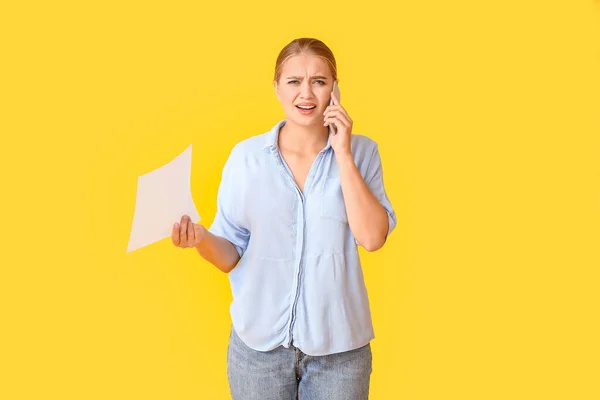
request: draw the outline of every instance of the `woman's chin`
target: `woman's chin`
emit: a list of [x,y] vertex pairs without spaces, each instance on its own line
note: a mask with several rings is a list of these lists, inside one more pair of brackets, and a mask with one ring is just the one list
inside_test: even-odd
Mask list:
[[317,118],[309,118],[306,116],[296,116],[298,115],[291,117],[287,116],[286,120],[293,123],[294,125],[306,127],[310,127],[319,128],[323,127],[323,123]]

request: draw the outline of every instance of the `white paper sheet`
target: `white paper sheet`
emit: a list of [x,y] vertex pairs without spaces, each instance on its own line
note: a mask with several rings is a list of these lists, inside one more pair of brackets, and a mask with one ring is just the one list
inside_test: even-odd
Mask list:
[[186,214],[190,216],[192,222],[197,223],[200,217],[193,201],[191,193],[191,164],[192,144],[186,150],[167,164],[157,169],[138,177],[136,201],[132,226],[127,251],[130,252],[171,236],[173,224],[180,221],[182,216]]

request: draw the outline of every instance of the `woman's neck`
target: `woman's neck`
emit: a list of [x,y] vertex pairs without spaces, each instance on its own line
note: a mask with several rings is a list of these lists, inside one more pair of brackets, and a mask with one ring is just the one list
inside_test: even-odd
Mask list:
[[321,151],[326,146],[328,139],[329,131],[327,127],[303,126],[295,125],[289,122],[287,122],[280,128],[278,140],[278,146],[298,154],[315,154]]

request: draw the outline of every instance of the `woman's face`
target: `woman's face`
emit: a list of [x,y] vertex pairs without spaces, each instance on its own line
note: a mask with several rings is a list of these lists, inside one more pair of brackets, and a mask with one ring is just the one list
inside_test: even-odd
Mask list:
[[330,101],[330,96],[333,86],[333,79],[330,69],[324,60],[314,55],[300,54],[290,58],[284,63],[279,81],[275,83],[275,87],[277,98],[282,104],[288,122],[303,126],[311,126],[324,128],[323,123],[323,114]]

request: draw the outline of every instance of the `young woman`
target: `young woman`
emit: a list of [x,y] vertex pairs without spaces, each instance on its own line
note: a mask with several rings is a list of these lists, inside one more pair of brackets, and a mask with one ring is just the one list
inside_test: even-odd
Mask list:
[[353,121],[331,90],[337,79],[337,66],[331,50],[320,40],[300,37],[283,48],[276,61],[274,89],[287,117],[267,132],[242,141],[234,147],[224,167],[217,199],[218,210],[210,230],[194,223],[186,216],[173,226],[172,238],[174,245],[185,248],[195,247],[201,256],[229,275],[233,298],[230,308],[233,326],[228,349],[228,376],[232,399],[237,400],[297,399],[360,400],[368,398],[372,359],[370,341],[374,336],[369,307],[357,246],[372,252],[382,247],[397,221],[383,184],[382,169],[377,143],[367,137],[352,134]]

